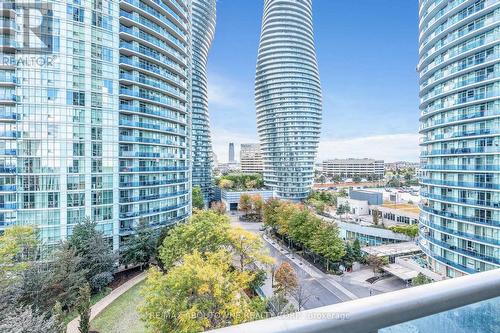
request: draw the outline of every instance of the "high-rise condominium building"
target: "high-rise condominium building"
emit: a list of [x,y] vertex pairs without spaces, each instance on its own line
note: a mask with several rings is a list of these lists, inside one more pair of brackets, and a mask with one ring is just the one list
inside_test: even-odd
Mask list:
[[264,176],[265,184],[274,189],[278,196],[284,199],[299,200],[306,198],[312,186],[314,163],[319,139],[322,107],[321,90],[313,36],[312,0],[265,0],[255,80],[255,97],[257,117],[257,124],[264,164]]
[[336,175],[349,177],[358,176],[374,176],[379,178],[384,176],[384,161],[365,158],[361,159],[347,158],[349,159],[335,159],[327,160],[323,161],[322,166],[323,173],[327,175],[332,176]]
[[213,156],[209,121],[207,87],[207,70],[206,68],[209,50],[215,33],[216,13],[216,0],[193,0],[192,29],[192,36],[193,40],[192,51],[193,60],[192,83],[192,142],[193,146],[192,151],[193,160],[192,169],[192,184],[201,188],[203,196],[206,202],[211,201],[213,194],[213,190],[212,186],[213,182],[212,176],[213,168]]
[[39,17],[39,13],[28,11],[31,2],[9,7],[8,1],[0,4],[3,35],[0,41],[0,123],[3,128],[0,139],[0,229],[16,224],[38,226],[44,244],[54,244],[71,234],[74,225],[86,217],[97,221],[99,229],[112,239],[115,250],[119,246],[120,238],[127,236],[140,221],[146,221],[152,226],[168,225],[186,217],[190,210],[189,123],[190,55],[190,5],[188,1],[174,0],[103,0],[99,1],[47,1],[42,15],[43,35],[35,49],[20,43],[25,13]]
[[229,143],[228,160],[229,163],[233,163],[237,161],[235,161],[235,156],[234,143]]
[[240,153],[241,173],[263,173],[263,164],[261,152],[260,148],[260,144],[251,143],[247,144],[241,144]]
[[432,268],[451,277],[500,267],[500,54],[500,0],[421,1],[419,6],[420,54],[418,69],[420,77],[420,97],[421,169],[422,201],[420,221],[421,225],[421,247],[429,257]]

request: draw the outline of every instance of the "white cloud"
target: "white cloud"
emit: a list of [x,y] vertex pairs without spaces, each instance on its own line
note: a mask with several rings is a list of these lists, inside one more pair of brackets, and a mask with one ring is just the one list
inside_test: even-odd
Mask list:
[[241,83],[221,75],[209,73],[208,80],[209,80],[208,89],[208,95],[209,109],[214,107],[217,108],[237,110],[247,109],[249,105],[252,106],[253,100],[253,95],[244,94],[245,92],[254,90],[249,90],[249,87],[243,87]]
[[418,145],[419,135],[415,133],[404,133],[402,134],[392,134],[353,138],[337,139],[324,139],[320,141],[318,160],[321,161],[330,158],[371,158],[382,159],[389,162],[402,160],[411,161],[418,161],[419,150]]

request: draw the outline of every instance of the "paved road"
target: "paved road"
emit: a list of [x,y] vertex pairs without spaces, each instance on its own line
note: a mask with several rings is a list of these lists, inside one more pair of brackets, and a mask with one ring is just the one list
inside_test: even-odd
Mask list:
[[[278,265],[283,262],[289,262],[295,270],[299,280],[306,290],[306,294],[311,295],[304,307],[310,309],[327,305],[338,303],[352,299],[330,283],[328,278],[323,276],[310,267],[308,264],[303,262],[287,251],[289,250],[281,246],[272,240],[269,241],[264,238],[264,242],[269,250],[270,255],[275,259]],[[264,234],[259,229],[263,224],[255,223],[239,222],[236,216],[231,216],[231,222],[235,225],[240,226],[246,230],[262,235]]]

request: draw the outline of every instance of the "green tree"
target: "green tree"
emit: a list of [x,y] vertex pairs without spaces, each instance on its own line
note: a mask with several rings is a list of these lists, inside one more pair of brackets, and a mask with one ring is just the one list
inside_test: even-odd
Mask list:
[[350,209],[349,203],[345,202],[347,203],[345,203],[338,205],[336,212],[337,215],[342,216],[345,214],[351,213],[350,212],[351,207]]
[[339,233],[338,228],[334,225],[324,222],[322,222],[313,238],[311,242],[311,249],[316,253],[321,255],[327,259],[327,269],[328,271],[330,262],[339,262],[345,254],[345,248],[343,240],[339,237]]
[[230,227],[228,217],[224,215],[220,215],[210,210],[207,211],[200,211],[193,215],[187,223],[178,225],[170,230],[164,240],[159,252],[159,256],[166,269],[170,267],[186,254],[191,253],[196,250],[202,255],[208,252],[212,252],[218,250],[221,246],[229,244],[228,232]]
[[66,331],[66,326],[64,322],[64,316],[65,316],[61,303],[57,301],[54,306],[52,312],[52,317],[54,321],[55,331],[55,333],[65,333]]
[[158,235],[149,225],[148,221],[141,221],[135,230],[134,234],[129,237],[124,243],[122,248],[121,259],[122,263],[128,265],[140,265],[142,271],[144,266],[149,264],[154,257],[156,251],[156,247]]
[[79,326],[79,333],[89,333],[90,326],[91,304],[90,296],[91,290],[89,285],[90,284],[86,283],[80,288],[79,293],[77,310],[80,317]]
[[203,331],[240,323],[254,319],[255,314],[252,302],[246,297],[242,297],[243,290],[248,288],[253,276],[248,272],[231,269],[231,255],[223,250],[214,252],[203,255],[197,251],[186,255],[178,266],[172,267],[166,275],[154,268],[150,270],[142,292],[145,300],[144,305],[139,308],[142,318],[151,330],[157,332],[169,332],[190,333]]
[[201,210],[205,208],[205,207],[204,201],[201,189],[199,186],[194,186],[192,189],[192,205],[194,210],[195,208]]
[[113,280],[113,273],[115,268],[115,264],[117,259],[109,243],[104,237],[103,233],[96,229],[97,223],[87,218],[73,228],[73,233],[68,242],[70,249],[74,250],[76,254],[81,258],[80,265],[80,269],[87,271],[85,275],[93,291],[99,291]]
[[0,287],[4,284],[10,284],[18,277],[19,273],[27,269],[31,262],[36,259],[36,255],[38,244],[36,232],[34,228],[23,226],[12,226],[14,227],[7,228],[1,236],[0,234]]
[[419,274],[413,279],[412,280],[412,284],[413,286],[417,286],[427,284],[432,282],[432,279],[428,278],[428,277],[421,273],[417,273]]
[[363,253],[361,249],[361,245],[359,240],[360,239],[356,238],[353,243],[353,245],[352,247],[354,255],[355,261],[360,262],[362,261],[363,257]]
[[47,313],[40,313],[35,311],[28,306],[16,306],[9,311],[5,312],[0,315],[0,332],[11,333],[35,333],[56,332],[58,328],[53,318]]
[[295,307],[291,304],[290,303],[287,297],[284,292],[278,291],[277,290],[269,299],[269,306],[271,313],[275,316],[279,316],[289,314],[297,311],[296,310]]
[[346,243],[345,248],[345,253],[343,257],[342,256],[342,261],[345,267],[348,269],[352,268],[353,264],[356,260],[353,248],[350,243]]
[[414,224],[410,225],[395,225],[388,228],[394,232],[403,234],[411,238],[415,238],[418,234],[418,230],[419,230],[418,224]]
[[82,266],[82,258],[76,254],[76,250],[70,247],[68,243],[63,243],[59,248],[55,254],[54,261],[51,263],[49,271],[44,273],[43,284],[40,288],[44,308],[49,309],[57,303],[66,309],[71,309],[76,305],[80,287],[86,283],[86,279],[87,269]]
[[263,221],[264,225],[274,228],[277,228],[278,224],[279,210],[281,206],[281,201],[277,199],[272,198],[268,200],[264,203],[263,210]]

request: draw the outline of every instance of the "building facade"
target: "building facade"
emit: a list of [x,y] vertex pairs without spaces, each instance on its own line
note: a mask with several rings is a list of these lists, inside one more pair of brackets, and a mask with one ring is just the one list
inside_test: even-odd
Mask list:
[[314,165],[319,139],[322,114],[322,95],[313,37],[312,0],[264,0],[264,10],[256,70],[255,89],[255,98],[257,118],[257,125],[264,165],[264,179],[266,186],[272,188],[280,198],[292,200],[302,200],[308,196],[314,180]]
[[350,158],[348,159],[332,159],[323,161],[322,166],[322,170],[323,174],[330,176],[343,176],[347,177],[362,176],[375,176],[379,178],[383,178],[385,169],[384,166],[385,165],[383,160],[377,160],[365,158],[363,159],[356,159]]
[[190,1],[122,0],[104,0],[96,4],[90,1],[48,1],[46,15],[51,26],[43,30],[52,32],[41,39],[50,49],[29,49],[17,42],[22,31],[22,13],[25,5],[16,4],[15,10],[6,8],[6,2],[0,13],[2,23],[8,22],[9,32],[0,39],[0,124],[4,128],[0,140],[0,177],[1,181],[0,230],[13,225],[33,225],[39,228],[42,242],[50,246],[71,235],[74,225],[87,217],[96,221],[100,230],[111,239],[115,249],[140,221],[146,221],[153,227],[171,224],[185,218],[190,211],[190,143],[189,114],[190,92]]
[[215,32],[216,18],[216,0],[193,0],[192,5],[192,36],[193,40],[192,47],[192,136],[192,154],[193,158],[192,163],[192,186],[199,186],[201,190],[206,203],[213,199],[213,154],[209,118],[207,88],[208,90],[207,75],[207,65],[208,55]]
[[427,1],[421,0],[419,5],[420,59],[417,67],[420,79],[421,186],[422,202],[420,220],[421,226],[420,243],[434,270],[451,277],[500,267],[500,78],[500,1],[484,0]]
[[263,164],[261,151],[260,144],[249,143],[251,144],[241,144],[240,153],[241,172],[246,173],[263,173]]
[[228,158],[228,163],[235,163],[235,156],[234,143],[229,143]]

